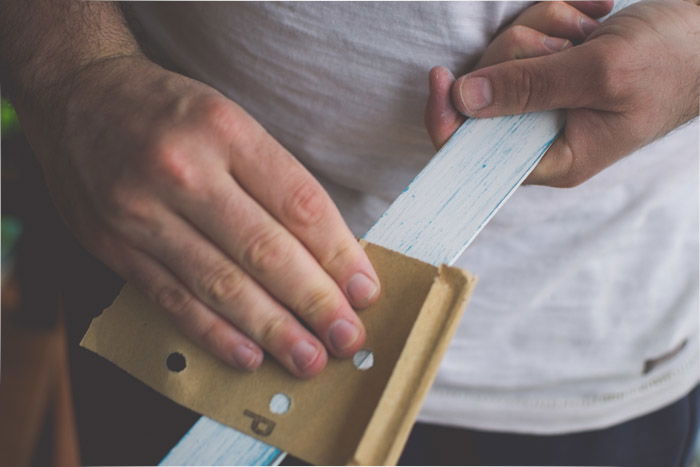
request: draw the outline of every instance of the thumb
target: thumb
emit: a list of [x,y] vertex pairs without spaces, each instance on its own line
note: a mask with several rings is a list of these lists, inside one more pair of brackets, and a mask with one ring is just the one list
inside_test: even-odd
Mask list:
[[455,79],[452,73],[446,67],[435,67],[430,70],[429,79],[429,90],[430,92],[425,111],[425,124],[432,141],[438,150],[449,138],[456,129],[464,122],[465,118],[459,114],[452,104],[450,94],[450,89]]
[[461,77],[453,84],[451,92],[454,105],[461,114],[473,117],[490,117],[561,108],[575,108],[590,105],[597,94],[593,83],[591,65],[591,48],[583,45],[546,56],[510,61],[480,69]]

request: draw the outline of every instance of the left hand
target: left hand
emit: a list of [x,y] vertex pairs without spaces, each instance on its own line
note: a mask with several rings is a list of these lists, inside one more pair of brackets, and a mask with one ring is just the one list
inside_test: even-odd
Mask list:
[[[472,117],[490,117],[561,108],[566,110],[566,127],[528,178],[528,183],[562,187],[576,186],[628,154],[660,137],[697,115],[700,98],[700,7],[684,1],[663,0],[635,3],[603,22],[598,28],[580,26],[589,19],[600,17],[609,11],[612,2],[541,2],[527,9],[489,45],[474,71],[456,80],[446,68],[434,67],[430,74],[430,95],[426,111],[426,125],[436,147],[440,147],[464,120],[463,114]],[[583,44],[572,46],[564,41],[578,42],[584,39]]]

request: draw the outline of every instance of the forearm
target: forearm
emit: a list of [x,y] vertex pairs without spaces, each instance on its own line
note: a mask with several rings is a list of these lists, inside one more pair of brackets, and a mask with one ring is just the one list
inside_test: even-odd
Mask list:
[[140,54],[139,47],[126,25],[117,5],[112,3],[74,0],[3,0],[3,13],[0,17],[0,66],[3,89],[20,106],[32,105],[50,96],[53,89],[62,87],[70,82],[73,76],[93,64],[116,57]]

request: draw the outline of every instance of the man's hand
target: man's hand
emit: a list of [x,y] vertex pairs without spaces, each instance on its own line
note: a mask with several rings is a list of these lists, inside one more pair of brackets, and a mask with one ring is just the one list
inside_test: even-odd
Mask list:
[[57,207],[76,236],[92,253],[164,308],[182,331],[233,367],[251,370],[261,364],[264,348],[297,377],[308,377],[321,372],[327,360],[326,347],[336,356],[348,357],[364,343],[365,331],[353,308],[365,308],[379,296],[378,279],[368,259],[321,185],[243,109],[206,85],[161,68],[136,52],[87,62],[45,92],[40,114],[32,105],[19,105],[21,121],[44,169],[46,179]]
[[[634,4],[606,20],[597,28],[590,21],[609,12],[612,2],[541,2],[524,11],[510,27],[497,36],[485,52],[476,70],[456,80],[444,67],[431,70],[431,94],[426,111],[426,124],[436,146],[441,146],[463,120],[462,114],[471,117],[487,117],[561,108],[566,109],[566,124],[563,132],[528,178],[528,183],[565,187],[578,185],[621,158],[660,137],[698,114],[700,83],[700,7],[687,2],[667,0]],[[582,45],[570,45],[584,39]]]

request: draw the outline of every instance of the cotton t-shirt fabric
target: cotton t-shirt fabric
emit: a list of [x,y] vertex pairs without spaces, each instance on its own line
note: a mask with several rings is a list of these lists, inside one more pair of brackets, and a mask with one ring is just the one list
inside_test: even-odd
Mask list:
[[[521,187],[456,263],[481,278],[419,418],[429,422],[480,429],[549,434],[600,428],[652,411],[678,399],[698,383],[698,119],[622,160],[576,188]],[[323,183],[355,233],[361,236],[435,153],[422,122],[430,67],[444,64],[457,75],[467,72],[496,33],[530,3],[515,2],[415,3],[135,3],[130,6],[146,32],[146,40],[188,75],[208,83],[244,107]]]

